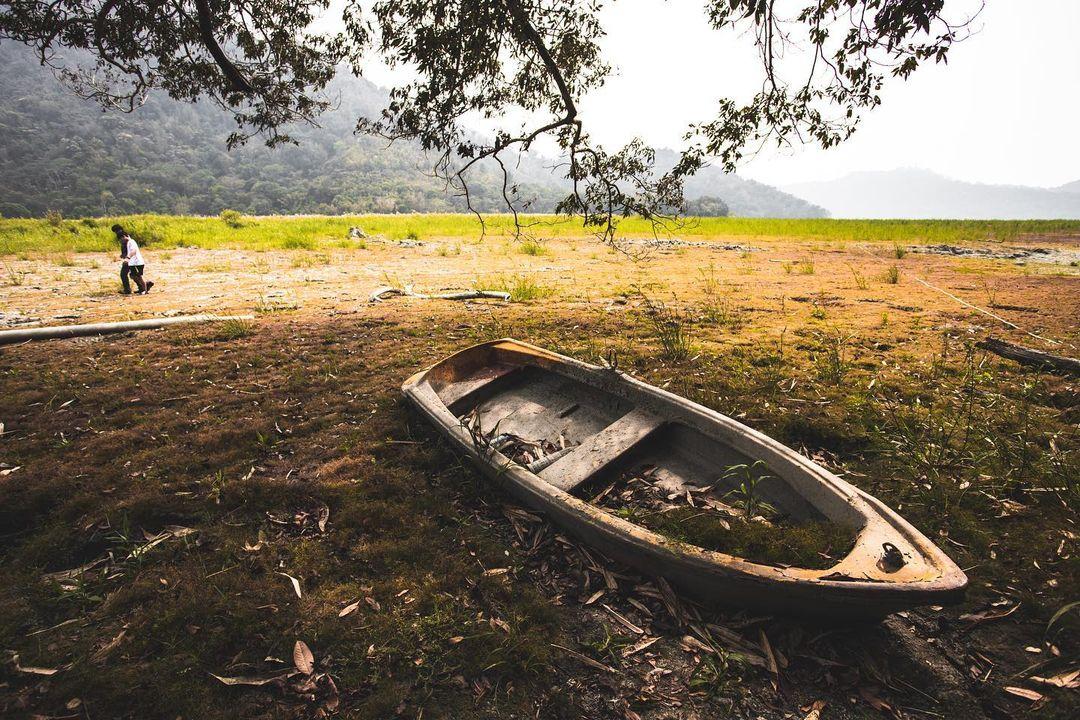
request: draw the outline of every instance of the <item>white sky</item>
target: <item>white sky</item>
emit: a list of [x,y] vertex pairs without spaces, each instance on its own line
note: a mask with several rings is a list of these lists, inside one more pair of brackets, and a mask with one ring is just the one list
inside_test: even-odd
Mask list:
[[[895,81],[885,88],[883,106],[865,116],[858,132],[845,144],[827,151],[805,146],[763,153],[741,166],[739,174],[776,185],[835,178],[854,171],[917,167],[973,182],[1054,186],[1080,179],[1080,40],[1080,0],[989,0],[974,26],[978,33],[952,49],[948,65],[921,67],[907,82]],[[719,33],[707,27],[699,0],[618,0],[604,8],[605,52],[617,72],[602,89],[581,101],[582,116],[593,137],[615,145],[638,135],[654,146],[679,148],[688,123],[710,119],[718,97],[745,97],[760,84],[760,66],[751,38],[729,31]],[[947,0],[945,9],[966,12],[974,0]],[[391,79],[373,68],[368,77],[382,85]]]

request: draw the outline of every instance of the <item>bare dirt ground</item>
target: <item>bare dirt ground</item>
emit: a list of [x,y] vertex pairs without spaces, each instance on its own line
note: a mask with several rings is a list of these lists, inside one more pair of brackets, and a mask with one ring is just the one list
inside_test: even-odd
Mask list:
[[[880,322],[883,313],[941,321],[967,312],[960,304],[914,280],[919,277],[980,307],[1013,306],[997,314],[1020,326],[1075,333],[1074,303],[1049,301],[1076,287],[1080,269],[1038,259],[1078,255],[1076,242],[1032,243],[1031,248],[1049,249],[1047,253],[1031,253],[1021,262],[1002,256],[1000,249],[963,247],[972,254],[940,257],[919,246],[897,261],[892,247],[769,240],[757,243],[695,242],[663,246],[650,252],[646,261],[639,263],[587,240],[548,242],[546,254],[531,256],[520,253],[514,244],[497,239],[479,243],[450,238],[431,240],[418,247],[374,241],[365,250],[263,251],[180,249],[149,253],[148,277],[158,283],[148,297],[119,296],[118,260],[102,252],[65,256],[68,267],[49,257],[10,261],[10,270],[21,283],[0,288],[4,309],[0,325],[28,325],[117,320],[189,312],[242,313],[280,309],[322,317],[359,312],[371,317],[392,318],[398,313],[422,310],[426,302],[398,299],[385,306],[367,302],[376,287],[413,285],[417,290],[431,292],[497,285],[524,277],[555,291],[544,308],[606,308],[639,288],[658,300],[699,300],[715,279],[716,292],[756,314],[750,331],[774,329],[802,320],[818,306],[841,308],[845,323],[857,327]],[[900,269],[900,283],[891,285],[882,278],[892,265]],[[986,317],[987,330],[1010,329]]]
[[[270,252],[147,249],[149,296],[119,296],[114,258],[92,254],[13,261],[0,295],[0,325],[65,324],[201,312],[254,314],[251,325],[210,326],[0,348],[0,566],[6,579],[0,591],[0,715],[15,717],[572,717],[634,718],[1076,717],[1078,653],[1073,614],[1053,615],[1077,598],[1077,380],[1024,369],[972,349],[971,342],[990,334],[1073,357],[1080,347],[1080,269],[1037,261],[907,252],[879,245],[836,245],[785,239],[667,245],[640,263],[586,240],[549,242],[538,256],[499,240],[435,238],[415,248],[373,240],[366,249]],[[915,609],[871,627],[827,626],[760,616],[751,609],[707,610],[598,556],[479,480],[400,401],[399,385],[410,373],[468,344],[510,335],[595,362],[614,348],[625,370],[767,431],[895,506],[966,568],[973,583],[963,605]],[[509,287],[516,302],[449,302],[398,297],[373,305],[367,298],[379,286],[408,284],[423,292]],[[672,361],[649,311],[660,303],[688,337],[690,357]],[[1076,252],[1079,240],[1055,239],[1057,252]]]

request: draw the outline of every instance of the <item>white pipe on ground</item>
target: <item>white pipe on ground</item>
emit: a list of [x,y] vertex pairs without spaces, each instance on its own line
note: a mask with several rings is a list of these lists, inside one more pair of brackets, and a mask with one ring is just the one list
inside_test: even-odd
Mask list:
[[254,315],[221,316],[206,314],[164,318],[154,318],[132,321],[29,328],[0,331],[0,346],[30,341],[102,335],[136,330],[153,329],[174,325],[233,320],[254,320]]

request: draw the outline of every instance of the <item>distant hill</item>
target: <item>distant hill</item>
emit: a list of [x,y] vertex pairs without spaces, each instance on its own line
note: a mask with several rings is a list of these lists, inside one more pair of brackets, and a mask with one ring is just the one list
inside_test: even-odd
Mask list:
[[[706,167],[685,182],[684,195],[688,201],[709,197],[720,197],[727,205],[732,216],[753,217],[816,218],[829,217],[826,209],[791,194],[761,183],[725,173],[718,168]],[[658,168],[667,169],[673,166],[679,157],[673,150],[657,150],[656,161]]]
[[[378,115],[387,93],[370,82],[345,73],[334,81],[331,91],[340,104],[319,119],[321,127],[300,127],[292,131],[300,146],[268,149],[255,139],[247,146],[228,153],[224,140],[234,128],[230,117],[208,103],[182,104],[156,93],[134,114],[108,112],[69,93],[21,44],[0,42],[0,215],[10,217],[40,216],[53,209],[67,216],[102,215],[147,212],[214,215],[227,208],[250,214],[405,212],[465,211],[464,199],[447,192],[443,182],[431,175],[431,162],[415,144],[400,142],[389,146],[384,140],[352,134],[358,117]],[[708,169],[688,183],[687,199],[710,197],[709,207],[727,206],[733,216],[820,217],[825,211],[770,187]],[[510,163],[523,198],[531,201],[530,212],[550,212],[567,191],[565,180],[551,173],[552,161],[538,156],[524,156]],[[470,189],[475,207],[483,211],[502,213],[501,178],[491,166],[474,175]]]
[[854,173],[836,180],[804,183],[785,186],[783,190],[827,209],[832,216],[843,218],[898,218],[1003,219],[1080,219],[1080,181],[1055,189],[1022,186],[978,184],[953,180],[929,171],[913,169],[898,169],[890,171]]

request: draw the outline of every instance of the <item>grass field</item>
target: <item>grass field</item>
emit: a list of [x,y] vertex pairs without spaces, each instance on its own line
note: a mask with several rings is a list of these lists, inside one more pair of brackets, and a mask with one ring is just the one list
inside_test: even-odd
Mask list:
[[[908,251],[924,241],[993,247],[989,232],[1018,245],[1076,252],[1080,228],[1059,225],[707,221],[715,242],[671,243],[639,263],[570,230],[536,247],[477,240],[466,217],[254,219],[235,229],[216,219],[138,217],[120,220],[148,236],[148,273],[160,284],[146,297],[119,297],[109,219],[78,232],[43,221],[2,221],[1,322],[12,324],[87,322],[190,312],[253,313],[255,321],[0,348],[0,713],[3,717],[182,718],[657,718],[825,718],[1075,718],[1080,706],[1070,673],[1080,665],[1080,389],[1075,378],[1022,367],[980,350],[974,343],[989,334],[1074,357],[1080,344],[1080,268],[1059,263]],[[617,353],[620,369],[762,430],[893,506],[964,568],[972,583],[961,605],[913,609],[873,626],[832,626],[702,607],[576,543],[465,465],[401,399],[400,383],[414,371],[472,343],[511,335],[591,362]],[[370,304],[370,291],[387,283],[431,291],[478,286],[510,290],[515,302],[460,303],[401,298]],[[298,640],[312,650],[315,669],[285,679]],[[345,237],[350,224],[376,235],[362,246]],[[399,244],[412,231],[424,245]]]
[[[220,218],[208,218],[141,215],[111,218],[17,220],[0,218],[0,255],[46,252],[97,252],[111,249],[114,241],[109,228],[118,221],[147,244],[163,248],[194,247],[206,249],[230,248],[271,250],[292,249],[322,249],[355,245],[346,238],[349,227],[360,226],[367,233],[393,239],[479,238],[482,226],[472,215],[390,215],[240,218],[227,222]],[[666,229],[671,236],[688,238],[725,237],[757,240],[783,238],[837,242],[948,243],[979,241],[1008,241],[1025,236],[1054,236],[1080,233],[1080,221],[888,221],[721,218],[689,218]],[[577,237],[587,234],[579,221],[551,216],[522,216],[527,233],[540,239]],[[495,238],[513,236],[513,221],[509,215],[486,216],[486,232]],[[618,229],[624,237],[652,237],[651,225],[632,217],[621,222]]]

